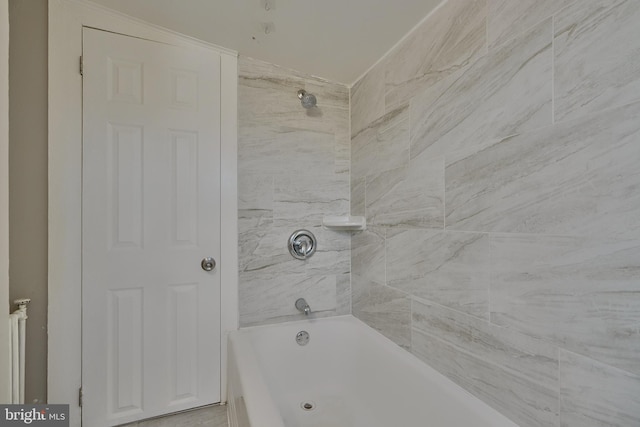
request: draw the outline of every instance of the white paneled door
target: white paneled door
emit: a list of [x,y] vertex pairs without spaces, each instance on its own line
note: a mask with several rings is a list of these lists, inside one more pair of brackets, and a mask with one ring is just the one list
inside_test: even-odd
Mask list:
[[220,260],[220,56],[211,50],[178,47],[107,32],[85,28],[83,35],[83,193],[82,345],[83,424],[90,427],[111,426],[220,401],[220,276],[218,267],[206,272],[202,259]]

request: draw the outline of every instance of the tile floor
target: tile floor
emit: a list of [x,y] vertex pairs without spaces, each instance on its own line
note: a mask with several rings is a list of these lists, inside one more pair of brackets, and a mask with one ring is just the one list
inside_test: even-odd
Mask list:
[[226,410],[227,406],[221,406],[211,406],[195,410],[159,418],[142,421],[124,425],[120,427],[228,427],[227,415]]

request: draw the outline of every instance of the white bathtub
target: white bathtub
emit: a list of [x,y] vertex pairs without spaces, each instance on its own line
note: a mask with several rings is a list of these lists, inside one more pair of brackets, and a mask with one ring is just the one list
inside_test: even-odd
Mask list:
[[[497,427],[517,425],[464,390],[451,381],[352,316],[318,319],[244,329],[230,334],[229,351],[229,385],[228,396],[231,427],[411,427],[418,426],[441,427]],[[304,330],[310,334],[310,342],[305,346],[297,345],[295,338],[297,333]],[[305,402],[314,405],[312,410],[303,409]]]

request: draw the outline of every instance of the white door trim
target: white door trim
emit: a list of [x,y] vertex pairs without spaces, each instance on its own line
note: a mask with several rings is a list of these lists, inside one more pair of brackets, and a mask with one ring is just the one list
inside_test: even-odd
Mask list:
[[81,385],[81,277],[82,259],[81,195],[82,173],[82,81],[79,72],[79,59],[82,53],[82,27],[86,26],[180,46],[197,46],[209,48],[221,55],[221,223],[221,243],[222,251],[220,263],[221,288],[221,348],[222,400],[226,401],[226,335],[238,327],[237,230],[237,53],[162,28],[82,0],[49,0],[49,42],[48,141],[49,193],[48,279],[48,403],[70,403],[71,426],[81,426],[81,415],[78,403],[78,390]]
[[[9,8],[7,0],[0,0],[0,235],[9,236],[9,101],[8,97],[9,89]],[[9,328],[6,321],[0,321],[0,402],[9,402],[11,398],[10,387],[10,369]],[[6,319],[9,314],[9,241],[8,237],[3,237],[0,241],[0,319]]]

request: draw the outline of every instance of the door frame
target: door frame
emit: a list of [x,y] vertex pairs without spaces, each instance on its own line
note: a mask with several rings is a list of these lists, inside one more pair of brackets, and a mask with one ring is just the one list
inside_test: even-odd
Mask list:
[[[0,235],[9,236],[9,103],[9,6],[7,0],[0,0]],[[9,328],[6,321],[0,323],[0,402],[9,402],[11,397],[11,390],[10,386],[11,370],[9,340]],[[0,240],[0,319],[7,319],[9,314],[9,239],[5,237]]]
[[221,287],[221,400],[226,401],[227,334],[238,329],[237,142],[237,52],[206,43],[83,0],[49,0],[48,41],[48,221],[48,369],[47,377],[48,403],[70,403],[70,426],[81,426],[81,409],[78,403],[81,384],[82,349],[81,345],[82,193],[82,79],[78,69],[82,51],[82,27],[89,27],[184,47],[204,47],[221,56],[221,201],[221,257],[220,264]]

